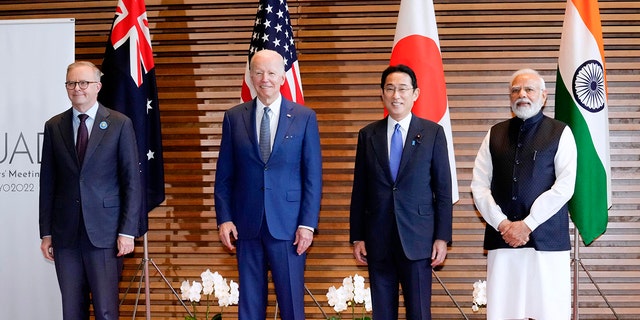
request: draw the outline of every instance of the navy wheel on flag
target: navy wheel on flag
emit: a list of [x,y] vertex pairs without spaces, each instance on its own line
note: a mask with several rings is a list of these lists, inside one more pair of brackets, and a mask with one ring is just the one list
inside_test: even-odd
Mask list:
[[596,60],[588,60],[578,67],[574,75],[572,84],[573,94],[576,100],[581,107],[590,112],[595,113],[604,109],[606,101],[605,100],[606,95],[604,77],[604,70],[602,64]]

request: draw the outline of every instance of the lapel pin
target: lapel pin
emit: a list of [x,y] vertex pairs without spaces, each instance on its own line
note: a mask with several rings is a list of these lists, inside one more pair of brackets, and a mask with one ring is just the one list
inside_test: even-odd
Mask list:
[[420,144],[421,142],[422,136],[419,132],[415,137],[412,142],[412,145],[415,146],[416,144]]
[[287,118],[291,118],[292,117],[291,114],[286,114]]
[[101,121],[99,125],[100,129],[102,129],[103,130],[108,128],[108,124],[107,122],[103,120],[104,121]]

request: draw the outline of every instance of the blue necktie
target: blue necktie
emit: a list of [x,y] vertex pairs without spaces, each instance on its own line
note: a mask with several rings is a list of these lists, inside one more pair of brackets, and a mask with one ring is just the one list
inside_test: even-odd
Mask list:
[[391,139],[390,148],[390,157],[389,155],[390,171],[394,182],[396,179],[400,164],[400,162],[403,150],[403,143],[402,134],[400,130],[400,124],[396,123]]
[[263,116],[261,120],[259,142],[259,146],[260,152],[262,159],[265,163],[268,161],[271,151],[270,140],[270,118],[269,114],[270,108],[265,106]]

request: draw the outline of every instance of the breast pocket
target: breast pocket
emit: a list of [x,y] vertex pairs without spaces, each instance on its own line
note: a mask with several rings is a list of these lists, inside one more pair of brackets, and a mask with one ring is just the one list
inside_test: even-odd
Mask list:
[[298,165],[301,161],[302,143],[303,143],[302,134],[298,135],[292,134],[288,134],[284,136],[282,147],[282,151],[284,155],[286,163],[294,164]]
[[532,157],[533,163],[533,167],[532,178],[540,177],[551,174],[555,171],[554,160],[555,156],[555,152],[552,150],[546,150],[544,151],[534,151]]

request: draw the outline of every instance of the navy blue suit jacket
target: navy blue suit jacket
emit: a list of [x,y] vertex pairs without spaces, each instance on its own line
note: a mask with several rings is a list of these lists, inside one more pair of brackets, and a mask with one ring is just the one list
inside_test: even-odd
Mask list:
[[236,226],[239,239],[251,239],[258,236],[265,213],[268,229],[273,237],[280,240],[293,240],[299,224],[317,229],[320,206],[322,186],[322,169],[320,143],[316,115],[312,110],[282,98],[278,127],[270,156],[266,163],[261,159],[256,128],[256,99],[234,107],[225,112],[221,145],[217,165],[215,187],[215,206],[218,225],[231,220]]
[[84,164],[79,164],[75,147],[72,119],[72,108],[53,117],[45,123],[40,176],[40,236],[51,235],[54,247],[70,247],[76,245],[79,237],[79,225],[82,218],[90,240],[96,248],[115,248],[118,234],[136,235],[141,208],[141,189],[137,147],[132,121],[123,114],[100,105],[98,109],[86,150]]
[[396,248],[390,248],[393,233],[397,231],[405,254],[410,260],[430,259],[434,240],[438,239],[450,242],[452,235],[452,201],[451,190],[452,186],[445,133],[440,125],[413,115],[408,131],[396,181],[392,180],[389,165],[387,134],[387,118],[375,122],[365,127],[359,132],[355,165],[350,217],[350,241],[364,240],[367,251],[367,259],[371,261],[380,260]]

